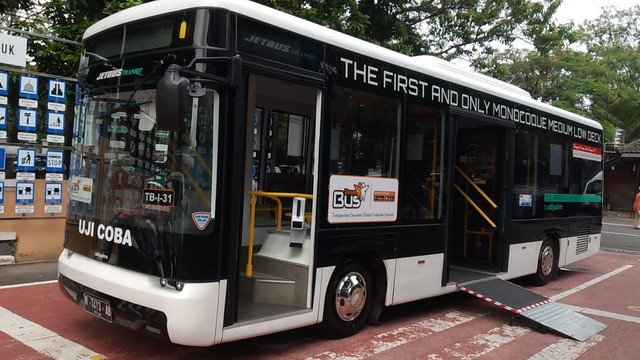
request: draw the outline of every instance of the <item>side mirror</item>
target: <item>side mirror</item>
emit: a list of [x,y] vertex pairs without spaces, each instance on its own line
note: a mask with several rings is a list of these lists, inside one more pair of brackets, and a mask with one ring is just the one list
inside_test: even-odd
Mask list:
[[179,130],[183,127],[188,107],[189,93],[189,80],[179,75],[180,66],[171,63],[158,83],[156,95],[156,120],[158,129],[175,131]]

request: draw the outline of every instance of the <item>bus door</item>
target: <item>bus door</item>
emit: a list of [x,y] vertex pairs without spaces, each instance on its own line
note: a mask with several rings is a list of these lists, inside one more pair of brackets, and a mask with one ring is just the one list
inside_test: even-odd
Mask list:
[[314,146],[317,111],[321,92],[317,88],[250,73],[248,78],[247,95],[247,144],[245,158],[245,196],[242,226],[242,241],[238,279],[238,296],[236,322],[242,322],[294,312],[310,308],[313,249],[311,230],[314,205]]
[[474,118],[470,116],[455,116],[455,154],[453,160],[450,216],[449,261],[449,281],[461,282],[467,279],[469,269],[481,274],[494,274],[503,270],[503,260],[505,256],[505,217],[508,213],[505,208],[508,203],[506,196],[510,177],[509,166],[509,136],[514,126],[496,119]]

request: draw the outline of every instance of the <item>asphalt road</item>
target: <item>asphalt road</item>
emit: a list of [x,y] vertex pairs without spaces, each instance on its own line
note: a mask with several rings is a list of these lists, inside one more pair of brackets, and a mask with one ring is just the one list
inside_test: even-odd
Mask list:
[[633,224],[634,220],[630,218],[622,216],[612,216],[603,218],[603,223],[601,249],[603,251],[611,251],[629,253],[636,253],[640,254],[640,229],[634,229]]
[[4,360],[77,359],[108,360],[149,359],[251,359],[302,359],[335,360],[386,359],[393,360],[416,359],[552,359],[556,360],[633,359],[640,353],[640,342],[636,341],[636,334],[640,333],[640,287],[632,286],[640,276],[639,255],[602,252],[560,271],[558,279],[546,286],[530,288],[535,292],[604,324],[608,327],[584,341],[571,340],[552,332],[541,332],[520,321],[511,323],[508,311],[462,292],[397,306],[385,310],[379,324],[367,327],[352,337],[336,340],[324,339],[311,327],[205,348],[193,348],[175,345],[106,322],[86,312],[62,296],[55,282],[45,282],[21,286],[0,286],[0,358]]

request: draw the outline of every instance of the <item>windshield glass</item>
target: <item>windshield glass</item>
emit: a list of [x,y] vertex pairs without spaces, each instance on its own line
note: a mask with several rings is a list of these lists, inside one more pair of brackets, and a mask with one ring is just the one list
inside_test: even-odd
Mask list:
[[190,268],[199,264],[180,264],[185,251],[193,251],[189,242],[195,237],[211,235],[214,225],[216,167],[214,161],[217,143],[217,92],[209,91],[200,98],[190,98],[192,102],[184,127],[179,131],[166,131],[157,128],[155,120],[155,88],[137,91],[106,94],[98,97],[80,96],[77,105],[73,136],[73,150],[70,163],[70,181],[66,247],[99,260],[170,279],[207,277],[201,273],[194,275]]

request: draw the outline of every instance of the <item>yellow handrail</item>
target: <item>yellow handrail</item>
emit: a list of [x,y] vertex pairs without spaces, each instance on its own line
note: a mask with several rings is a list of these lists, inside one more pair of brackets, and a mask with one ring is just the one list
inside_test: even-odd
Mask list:
[[251,196],[250,222],[248,252],[248,258],[246,268],[246,277],[252,277],[252,263],[254,239],[255,216],[257,197],[260,196],[276,201],[277,205],[276,218],[276,231],[282,231],[282,226],[281,222],[282,216],[282,204],[280,198],[288,198],[301,197],[307,199],[313,199],[313,195],[309,194],[295,193],[269,192],[258,190],[252,190],[248,192]]
[[474,187],[474,188],[479,194],[485,198],[493,208],[497,208],[498,207],[486,193],[475,184],[475,182],[465,174],[463,170],[457,166],[455,168],[458,172],[461,176],[462,175],[465,180]]
[[468,203],[472,205],[478,212],[494,229],[498,227],[497,226],[480,208],[460,187],[456,184],[454,184],[455,189],[466,199]]

